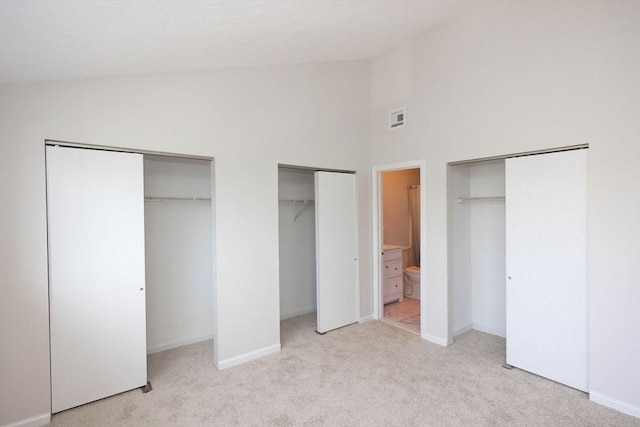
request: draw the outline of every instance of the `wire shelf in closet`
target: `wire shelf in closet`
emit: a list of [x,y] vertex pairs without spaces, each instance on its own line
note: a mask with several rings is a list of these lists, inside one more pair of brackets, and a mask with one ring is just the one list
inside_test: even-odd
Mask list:
[[505,196],[488,196],[484,197],[459,197],[457,200],[459,204],[466,203],[496,203],[505,201]]

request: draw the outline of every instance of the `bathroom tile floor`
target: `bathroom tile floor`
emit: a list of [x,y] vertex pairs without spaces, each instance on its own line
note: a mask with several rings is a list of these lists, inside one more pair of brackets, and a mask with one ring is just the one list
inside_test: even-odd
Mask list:
[[404,297],[402,302],[393,302],[385,305],[383,320],[394,325],[418,334],[420,333],[420,300]]

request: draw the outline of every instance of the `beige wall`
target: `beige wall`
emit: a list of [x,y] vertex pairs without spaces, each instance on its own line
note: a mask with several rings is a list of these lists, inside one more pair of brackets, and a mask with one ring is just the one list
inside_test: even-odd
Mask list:
[[[374,166],[421,159],[425,159],[426,207],[423,217],[426,239],[423,267],[426,286],[425,334],[445,339],[450,337],[447,186],[447,163],[577,144],[589,143],[589,215],[588,238],[590,398],[640,416],[640,220],[640,25],[640,3],[636,1],[484,1],[455,18],[372,61],[372,157]],[[406,106],[406,127],[388,131],[388,112],[400,106]]]
[[406,246],[410,246],[410,222],[408,196],[408,187],[411,185],[420,185],[420,169],[409,169],[396,171],[386,172],[382,173],[383,201],[383,208],[384,244],[390,244]]
[[279,349],[278,222],[278,163],[357,171],[358,175],[361,316],[372,314],[370,219],[370,65],[365,61],[197,73],[42,84],[2,86],[0,101],[0,194],[3,212],[0,221],[1,247],[0,344],[0,424],[46,415],[50,409],[44,140],[49,139],[213,157],[215,198],[214,258],[215,361],[220,366],[227,366]]

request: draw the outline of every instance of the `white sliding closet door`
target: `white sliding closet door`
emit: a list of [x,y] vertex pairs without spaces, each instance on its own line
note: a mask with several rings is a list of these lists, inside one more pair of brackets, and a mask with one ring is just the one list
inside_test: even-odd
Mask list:
[[525,370],[584,391],[588,389],[587,352],[587,291],[586,266],[587,187],[587,149],[506,159],[506,182],[507,320],[507,363]]
[[316,257],[317,317],[317,332],[322,333],[357,322],[358,313],[357,302],[357,260],[356,237],[356,183],[354,174],[323,172],[315,172]]
[[143,155],[126,153],[48,146],[46,150],[49,263],[52,404],[53,413],[145,385],[147,380],[146,357],[144,224]]

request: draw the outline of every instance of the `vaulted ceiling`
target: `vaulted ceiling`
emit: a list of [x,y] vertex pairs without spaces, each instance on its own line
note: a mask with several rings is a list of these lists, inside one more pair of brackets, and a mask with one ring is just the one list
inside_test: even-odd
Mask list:
[[98,77],[209,70],[225,68],[370,59],[402,42],[430,29],[473,2],[451,0],[182,0],[0,0],[0,82],[7,83],[94,78]]

